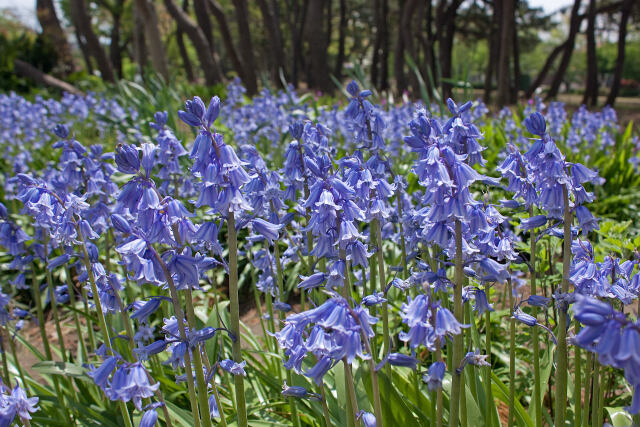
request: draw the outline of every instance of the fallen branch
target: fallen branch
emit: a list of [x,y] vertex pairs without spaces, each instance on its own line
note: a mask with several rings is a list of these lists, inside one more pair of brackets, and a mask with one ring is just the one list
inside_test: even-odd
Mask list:
[[38,83],[68,92],[72,94],[81,95],[83,92],[66,82],[56,78],[39,70],[35,67],[28,63],[18,59],[14,59],[14,69],[16,73],[22,76],[33,80]]

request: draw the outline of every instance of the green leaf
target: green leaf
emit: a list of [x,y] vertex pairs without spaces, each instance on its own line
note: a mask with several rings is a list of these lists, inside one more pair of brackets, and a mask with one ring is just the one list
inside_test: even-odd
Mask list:
[[32,368],[42,374],[70,376],[88,381],[91,379],[86,374],[87,370],[83,367],[75,364],[56,361],[42,361],[33,365]]
[[609,414],[610,419],[611,423],[614,427],[626,427],[632,425],[632,419],[630,415],[622,408],[618,407],[606,407],[606,409]]

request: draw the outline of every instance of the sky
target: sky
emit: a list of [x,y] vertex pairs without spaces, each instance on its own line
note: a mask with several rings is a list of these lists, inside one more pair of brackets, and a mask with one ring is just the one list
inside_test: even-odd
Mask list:
[[[33,28],[37,28],[38,24],[35,15],[35,0],[0,0],[0,9],[9,8],[13,10],[24,23]],[[529,0],[529,5],[536,7],[543,7],[546,13],[554,12],[573,3],[573,0]]]

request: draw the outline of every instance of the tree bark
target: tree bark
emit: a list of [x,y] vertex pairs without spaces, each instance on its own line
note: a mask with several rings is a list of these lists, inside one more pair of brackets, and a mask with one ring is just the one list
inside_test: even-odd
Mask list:
[[226,54],[229,58],[234,69],[242,81],[246,80],[244,66],[241,61],[235,46],[234,45],[232,36],[223,10],[216,0],[208,0],[209,9],[213,14],[218,24],[220,33],[224,44]]
[[620,87],[625,57],[625,49],[628,23],[635,0],[625,0],[621,8],[621,16],[618,37],[618,54],[615,67],[613,80],[610,92],[605,103],[611,106],[614,106]]
[[497,74],[498,92],[498,96],[497,101],[499,105],[507,105],[511,103],[511,85],[510,60],[513,43],[513,24],[514,6],[515,0],[503,0],[501,33],[500,40],[500,50]]
[[533,95],[537,88],[541,86],[548,73],[556,59],[566,48],[567,40],[554,49],[547,58],[542,68],[534,81],[529,87],[525,93],[525,97],[529,99]]
[[144,79],[144,72],[147,65],[148,57],[148,50],[147,50],[144,32],[142,18],[136,7],[133,7],[133,15],[134,25],[132,30],[133,46],[133,53],[134,59],[138,66],[140,74]]
[[73,58],[71,54],[71,50],[64,31],[57,16],[53,0],[37,0],[36,5],[36,12],[38,20],[42,29],[43,38],[48,41],[51,45],[55,47],[58,53],[58,64],[61,75],[66,75],[74,71],[75,67],[73,62]]
[[491,95],[493,87],[493,77],[497,72],[494,73],[494,69],[499,60],[500,46],[500,24],[502,21],[502,0],[493,0],[493,8],[488,39],[489,53],[484,85],[484,102],[489,103],[491,99]]
[[347,7],[346,0],[340,0],[339,5],[339,16],[340,16],[338,32],[338,53],[334,67],[333,75],[340,81],[342,78],[342,70],[345,59],[345,48],[347,28],[348,23],[347,16]]
[[511,102],[515,104],[518,100],[519,94],[521,77],[520,60],[520,54],[518,34],[517,20],[518,8],[518,0],[515,0],[514,4],[513,27],[512,35],[513,43],[512,41],[513,53],[513,89],[511,95]]
[[400,1],[400,9],[398,25],[398,32],[394,54],[394,74],[396,86],[396,94],[401,95],[407,88],[407,83],[404,69],[405,57],[405,38],[402,34],[402,29],[405,18],[407,6],[413,0],[409,0],[405,1]]
[[117,0],[115,5],[110,10],[113,20],[110,37],[109,56],[115,72],[119,78],[123,78],[122,61],[122,48],[120,38],[120,33],[122,13],[123,13],[124,0]]
[[452,78],[452,57],[453,43],[456,29],[455,22],[457,11],[463,0],[454,0],[449,5],[447,0],[440,0],[436,13],[436,23],[438,38],[438,61],[441,66],[440,71],[442,80],[442,94],[444,99],[448,98],[452,96],[452,87],[451,83],[445,80]]
[[326,35],[324,27],[324,0],[309,0],[309,4],[307,12],[307,23],[305,27],[305,36],[308,46],[308,82],[310,87],[326,92],[331,91],[331,84],[329,76],[329,70],[327,50]]
[[48,74],[42,72],[30,64],[15,58],[14,63],[14,71],[18,74],[31,79],[40,84],[41,84],[74,94],[82,94],[82,92],[73,86]]
[[162,39],[158,24],[158,20],[156,10],[153,2],[149,0],[135,0],[135,6],[143,24],[143,29],[148,50],[154,71],[164,78],[168,82],[169,76],[167,61]]
[[[404,73],[404,64],[405,60],[404,55],[408,55],[415,64],[418,63],[414,41],[414,35],[412,29],[412,25],[418,3],[418,0],[407,0],[403,8],[402,13],[399,30],[399,36],[403,39],[404,53],[401,64],[403,73]],[[417,79],[415,75],[414,70],[410,70],[408,78],[404,81],[409,83],[414,97],[418,96],[419,90]]]
[[[178,27],[176,33],[176,41],[180,55],[182,60],[185,73],[186,77],[189,82],[193,82],[195,80],[194,77],[193,67],[186,48],[184,42],[184,32]],[[188,0],[184,0],[182,7],[184,12],[188,14]]]
[[596,0],[590,0],[587,17],[587,28],[586,32],[587,46],[587,71],[586,84],[582,103],[589,106],[593,106],[597,105],[598,87],[598,78],[595,32],[596,10]]
[[109,82],[115,82],[115,77],[111,63],[91,25],[91,18],[87,10],[84,0],[69,0],[70,5],[71,17],[73,24],[77,29],[79,34],[86,46],[88,55],[95,58],[97,65],[103,79]]
[[256,69],[250,28],[248,20],[248,6],[246,0],[235,0],[234,3],[236,19],[238,26],[239,35],[240,53],[243,63],[245,76],[243,81],[249,95],[253,95],[257,93],[257,86]]
[[197,53],[199,61],[204,73],[206,85],[211,86],[221,81],[221,76],[219,75],[211,53],[211,48],[205,36],[198,25],[180,8],[177,7],[173,0],[163,0],[169,14],[175,19],[176,23],[192,42]]
[[285,71],[285,55],[283,47],[282,36],[279,23],[278,15],[276,10],[271,10],[266,0],[258,0],[257,2],[260,8],[264,26],[269,36],[269,45],[271,49],[271,54],[270,63],[272,70],[272,75],[275,81],[279,81],[279,70]]
[[[214,73],[218,76],[218,80],[222,80],[224,73],[221,66],[219,57],[214,43],[212,26],[210,18],[210,13],[207,0],[194,0],[194,10],[197,22],[205,37],[206,38],[210,48],[210,53],[212,57],[215,68]],[[184,4],[183,5],[183,11],[184,9]]]
[[566,46],[560,63],[556,71],[548,92],[547,95],[547,99],[556,97],[559,91],[560,86],[568,68],[575,45],[576,36],[579,30],[581,20],[579,14],[580,4],[581,6],[581,0],[575,0],[574,4],[571,11],[569,34],[566,42]]

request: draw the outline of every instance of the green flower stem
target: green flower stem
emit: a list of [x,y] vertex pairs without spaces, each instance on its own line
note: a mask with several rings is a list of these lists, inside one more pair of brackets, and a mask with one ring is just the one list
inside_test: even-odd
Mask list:
[[[169,288],[172,302],[179,329],[180,338],[183,342],[187,342],[186,328],[184,322],[185,317],[180,302],[181,300],[171,275],[164,261],[156,250],[150,246],[154,256],[161,267],[167,281]],[[201,422],[198,409],[198,403],[195,390],[194,378],[191,371],[192,367],[190,352],[186,350],[185,355],[185,371],[187,382],[188,393],[194,425],[194,427],[201,427]],[[208,411],[208,404],[205,410]]]
[[593,371],[593,386],[591,394],[591,399],[592,413],[591,415],[592,427],[599,427],[602,425],[598,425],[598,419],[600,387],[600,375],[601,367],[598,361],[597,356],[593,356],[593,363],[594,366]]
[[[229,287],[230,309],[230,329],[235,338],[232,345],[232,350],[233,358],[236,363],[242,363],[242,358],[241,337],[239,313],[238,278],[237,253],[237,238],[234,213],[229,211],[227,217],[227,235],[229,255],[228,265],[229,269]],[[243,427],[247,427],[247,417],[244,387],[244,377],[241,375],[234,375],[237,408],[238,426]]]
[[45,230],[44,235],[45,261],[45,267],[48,286],[48,291],[51,308],[55,324],[59,347],[60,347],[61,357],[63,362],[67,361],[66,349],[60,324],[57,302],[55,298],[54,285],[51,269],[49,267],[49,256],[48,254],[49,238],[48,234]]
[[[22,382],[23,387],[28,391],[27,384],[21,364],[16,352],[15,344],[11,335],[9,328],[5,325],[5,331],[9,342],[12,355],[14,360],[14,364],[18,371],[19,376]],[[11,384],[11,382],[6,382],[7,385]],[[6,372],[7,378],[8,381],[8,372]],[[3,354],[4,357],[4,351]]]
[[[76,226],[77,233],[80,238],[80,243],[83,255],[83,261],[88,274],[99,323],[103,337],[105,346],[113,355],[113,351],[109,333],[103,311],[93,272],[86,245],[85,239],[81,231],[79,226]],[[119,400],[118,404],[126,427],[133,427],[131,419],[125,402]]]
[[[575,367],[574,390],[574,425],[578,426],[581,425],[582,411],[582,381],[581,377],[582,361],[581,350],[579,346],[574,346],[574,363]],[[579,323],[577,320],[575,323],[575,330],[576,336],[579,331]]]
[[[40,290],[37,282],[36,273],[36,268],[35,264],[32,264],[32,293],[36,308],[36,315],[38,320],[38,324],[46,358],[49,360],[53,360],[48,338],[46,332],[46,328],[42,303]],[[62,394],[57,376],[53,375],[52,379],[57,398],[62,410],[63,415],[70,424],[71,422],[71,416],[65,403],[63,394]],[[8,377],[8,369],[6,374]]]
[[[208,392],[203,369],[202,355],[199,349],[199,344],[197,344],[195,349],[192,351],[196,378],[197,397],[198,397],[200,409],[202,425],[206,427],[212,427],[211,420],[209,415]],[[190,330],[196,330],[196,323],[192,292],[191,288],[187,288],[185,292],[185,296],[187,319]]]
[[[88,353],[85,341],[82,333],[81,326],[78,314],[76,311],[73,311],[73,315],[74,321],[76,328],[77,334],[77,338],[80,344],[80,350],[84,362],[88,361]],[[65,274],[70,302],[70,305],[76,309],[76,303],[75,288],[73,282],[71,278],[71,273],[69,268],[65,266]]]
[[[351,369],[345,356],[342,360],[343,364],[345,381],[347,404],[347,416],[348,426],[359,426],[359,422],[357,420],[355,415],[358,410],[354,381]],[[351,300],[351,294],[352,290],[350,276],[349,265],[347,260],[345,251],[341,249],[339,253],[340,257],[345,263],[345,279],[342,291],[343,292],[343,296],[347,302]]]
[[[443,394],[442,387],[439,387],[436,392],[436,427],[442,427],[444,422],[444,416],[443,411],[444,413],[443,402]],[[435,361],[442,362],[441,347],[440,342],[436,343]]]
[[[566,307],[560,307],[558,314],[558,330],[557,334],[558,342],[556,353],[557,360],[556,381],[555,418],[555,426],[560,427],[564,427],[566,420],[567,380],[568,371],[567,360],[567,324]],[[565,184],[563,188],[564,212],[564,231],[563,254],[563,268],[561,290],[561,294],[566,294],[569,289],[569,274],[571,255],[571,233],[572,215],[569,204],[568,190]]]
[[[214,392],[214,396],[220,414],[222,427],[227,427],[227,423],[222,404],[221,398],[220,398],[217,386],[215,382],[215,375],[211,375],[210,383]],[[212,368],[208,359],[206,356],[206,352],[203,351],[203,360],[207,370],[207,372],[211,372]]]
[[[540,370],[540,355],[539,328],[532,328],[533,337],[533,354],[534,394],[533,398],[535,410],[535,423],[536,427],[542,427],[543,416],[542,415],[542,404]],[[530,262],[531,266],[530,277],[530,289],[531,295],[537,295],[537,288],[536,277],[537,273],[536,266],[536,236],[535,229],[530,230]],[[532,315],[537,318],[537,307],[532,307]],[[534,216],[533,207],[529,207],[529,217]]]
[[492,392],[491,370],[492,368],[492,351],[491,328],[491,318],[490,311],[486,310],[485,315],[485,349],[487,357],[487,362],[490,365],[485,367],[485,376],[484,381],[486,401],[485,412],[486,410],[486,426],[493,426],[493,416],[495,404]]
[[[515,342],[516,329],[515,318],[511,317],[510,320],[510,331],[509,372],[509,403],[508,426],[510,427],[514,425],[515,417]],[[508,282],[509,304],[510,310],[512,310],[515,304],[513,294],[512,280],[509,277]]]
[[0,339],[0,350],[2,354],[3,375],[4,377],[2,380],[4,384],[11,384],[11,379],[9,373],[7,358],[7,353],[5,350],[4,339]]
[[[381,234],[381,225],[379,219],[374,219],[372,222],[373,230],[375,234],[375,244],[378,248],[377,253],[378,281],[379,285],[379,291],[383,293],[386,287],[385,267],[383,250],[382,246],[383,242]],[[386,300],[382,305],[382,314],[381,312],[383,327],[383,354],[385,355],[389,354],[391,347],[391,343],[389,327],[389,320],[388,303]],[[389,381],[392,381],[391,365],[385,363],[385,373],[387,376]]]
[[88,293],[84,286],[81,290],[86,323],[87,321],[87,328],[89,341],[90,349],[97,349],[94,331],[93,321],[88,313],[90,313],[88,303]]
[[604,366],[600,366],[600,385],[598,395],[598,401],[597,420],[598,426],[603,426],[605,392],[607,389],[606,375],[607,371]]
[[581,426],[584,427],[588,427],[589,425],[590,404],[592,395],[591,390],[591,382],[593,378],[593,356],[591,352],[587,352],[586,364],[585,368],[584,387],[585,392],[584,403],[584,407]]
[[[458,427],[461,385],[461,375],[457,372],[456,368],[460,366],[463,358],[463,334],[453,336],[453,352],[452,363],[450,366],[452,373],[452,377],[449,418],[449,427]],[[464,321],[463,316],[462,291],[463,283],[462,235],[462,229],[460,220],[455,220],[455,242],[456,246],[455,269],[454,299],[453,304],[455,318],[461,323]]]
[[[284,291],[284,283],[280,252],[277,240],[273,245],[274,249],[274,260],[276,264],[276,276],[279,300],[283,302],[286,302]],[[300,421],[294,397],[289,396],[288,400],[291,412],[293,423],[296,427],[300,427]],[[288,384],[292,384],[292,376],[290,370],[287,368],[285,373]],[[304,304],[304,299],[302,297],[301,304]],[[304,289],[302,293],[304,295]]]
[[331,427],[332,425],[330,416],[327,403],[326,401],[326,397],[324,383],[321,383],[320,388],[320,393],[322,398],[321,403],[323,411],[324,421],[324,427]]
[[403,268],[402,273],[402,277],[405,281],[408,277],[408,270],[406,250],[406,246],[405,237],[403,231],[402,218],[403,214],[402,207],[402,196],[400,188],[396,195],[397,211],[398,215],[398,219],[399,233],[401,238],[400,242],[401,254],[401,264]]

